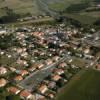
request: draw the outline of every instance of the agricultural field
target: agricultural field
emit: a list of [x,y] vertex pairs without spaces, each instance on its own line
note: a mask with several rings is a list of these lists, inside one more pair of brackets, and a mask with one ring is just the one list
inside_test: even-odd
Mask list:
[[[63,1],[56,2],[52,2],[48,4],[50,9],[52,9],[56,11],[62,11],[66,9],[68,7],[73,4],[81,3],[85,0],[76,0],[78,1],[72,0],[61,0]],[[74,1],[75,1],[75,2],[74,3]]]
[[[93,24],[96,20],[100,19],[100,11],[99,10],[95,10],[87,12],[86,13],[86,9],[88,9],[92,8],[92,6],[98,5],[95,3],[99,3],[99,0],[78,0],[74,2],[74,0],[65,0],[64,1],[53,3],[51,3],[49,4],[49,8],[57,12],[62,11],[67,17],[77,20],[83,24],[89,24],[89,25]],[[96,2],[93,2],[94,1]]]
[[[34,15],[40,14],[44,12],[40,9],[39,5],[41,5],[41,3],[37,1],[40,1],[38,0],[27,0],[29,1],[25,0],[0,0],[0,16],[6,15],[7,9],[7,8],[12,9],[15,13],[22,14],[30,13]],[[72,0],[39,0],[44,3],[49,7],[47,8],[49,8],[56,11],[63,11],[64,10],[68,7],[73,4],[77,4],[89,1],[91,0],[76,0],[78,1]]]
[[37,5],[36,4],[36,0],[27,0],[29,1],[25,0],[0,0],[0,15],[2,15],[2,16],[6,14],[7,10],[6,8],[8,7],[8,8],[13,10],[15,13],[19,14],[23,14],[30,13],[35,15],[36,14],[40,13],[40,12]]
[[[65,15],[66,13],[66,16],[79,21],[80,23],[84,24],[88,24],[90,25],[97,21],[99,18],[100,20],[100,11],[94,11],[86,12],[85,10],[88,8],[90,8],[98,3],[100,3],[100,1],[98,0],[27,0],[29,1],[25,0],[0,0],[0,17],[8,15],[9,10],[12,10],[14,14],[18,14],[23,17],[23,16],[27,15],[27,16],[31,14],[31,15],[36,16],[41,15],[45,13],[49,13],[51,16],[56,17],[59,13],[60,12],[64,13]],[[93,2],[94,1],[96,2]]]
[[75,77],[73,77],[71,81],[62,89],[61,90],[56,98],[56,100],[100,100],[100,93],[97,91],[100,91],[100,85],[99,87],[100,83],[100,72],[99,72],[95,70],[90,69],[88,70],[83,70],[78,73]]
[[79,14],[70,14],[66,13],[65,15],[70,18],[77,20],[83,24],[89,24],[90,25],[95,22],[98,18],[98,17],[89,16],[88,14],[82,14],[82,15],[78,13]]

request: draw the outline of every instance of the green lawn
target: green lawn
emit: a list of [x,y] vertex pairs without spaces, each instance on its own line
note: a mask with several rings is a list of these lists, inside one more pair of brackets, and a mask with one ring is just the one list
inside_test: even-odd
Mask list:
[[96,71],[89,69],[91,70],[83,70],[81,71],[74,77],[73,78],[61,91],[60,93],[59,91],[57,98],[56,96],[56,100],[100,100],[100,72]]

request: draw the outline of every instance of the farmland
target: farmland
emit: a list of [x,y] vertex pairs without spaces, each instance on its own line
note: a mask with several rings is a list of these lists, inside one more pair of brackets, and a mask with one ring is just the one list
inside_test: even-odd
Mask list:
[[27,0],[12,0],[2,1],[0,0],[0,10],[2,11],[0,15],[4,16],[2,15],[6,14],[6,9],[4,8],[7,8],[8,6],[8,8],[13,10],[15,13],[22,14],[28,13],[35,14],[40,13],[37,11],[39,11],[37,6],[35,0],[28,0],[28,3]]
[[[27,0],[29,1],[25,0],[0,0],[0,16],[3,16],[7,14],[7,8],[12,9],[15,13],[23,15],[22,14],[30,13],[34,15],[36,15],[44,13],[40,8],[40,7],[38,6],[42,4],[39,4],[38,0]],[[76,0],[78,1],[72,0],[39,0],[44,3],[49,7],[47,8],[57,11],[62,11],[69,7],[71,5],[76,4],[80,4],[91,0],[86,0],[88,1],[84,0]]]
[[[84,24],[88,24],[90,25],[97,21],[100,17],[100,12],[98,11],[93,11],[87,12],[84,10],[89,8],[89,9],[93,6],[95,5],[93,4],[99,3],[99,0],[76,0],[78,1],[72,0],[27,0],[29,1],[25,0],[0,0],[0,17],[7,16],[9,15],[9,10],[10,12],[10,13],[16,16],[16,14],[22,18],[26,16],[27,17],[31,15],[33,16],[44,15],[44,13],[49,13],[51,16],[56,17],[57,15],[56,16],[55,12],[59,14],[59,12],[63,12],[67,17],[77,20],[81,23]],[[95,1],[96,3],[92,2]]]
[[100,98],[100,93],[97,91],[100,91],[100,85],[99,87],[100,81],[100,72],[98,72],[94,70],[90,70],[92,69],[88,70],[83,70],[80,72],[73,78],[72,79],[60,92],[56,99],[57,100],[65,100],[66,97],[66,100],[99,100]]

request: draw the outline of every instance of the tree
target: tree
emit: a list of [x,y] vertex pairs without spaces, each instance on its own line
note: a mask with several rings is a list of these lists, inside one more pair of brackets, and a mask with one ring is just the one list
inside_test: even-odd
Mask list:
[[10,95],[6,97],[6,100],[20,100],[20,97],[15,95]]

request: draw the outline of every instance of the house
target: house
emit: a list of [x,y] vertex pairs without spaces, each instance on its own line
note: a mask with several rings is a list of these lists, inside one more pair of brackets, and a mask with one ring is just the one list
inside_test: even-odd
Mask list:
[[42,83],[48,85],[49,81],[50,80],[43,80]]
[[65,43],[60,43],[59,46],[61,47],[65,47]]
[[97,64],[96,67],[97,70],[100,70],[100,64]]
[[40,69],[45,66],[44,65],[43,63],[39,63],[36,65],[38,69]]
[[55,86],[56,88],[56,83],[52,81],[50,83],[49,81],[48,88],[53,89]]
[[38,91],[42,94],[44,94],[48,89],[46,85],[42,84],[38,89]]
[[60,68],[64,68],[68,65],[64,62],[62,63],[60,63],[59,66]]
[[14,79],[15,81],[19,81],[23,80],[23,77],[21,75],[17,75]]
[[28,54],[27,52],[23,52],[22,54],[21,52],[21,57],[27,58]]
[[44,37],[41,35],[45,34],[42,32],[35,32],[31,33],[32,36],[37,38],[38,39],[42,39]]
[[35,68],[34,66],[27,69],[31,72],[32,72],[36,70],[36,67]]
[[7,69],[4,67],[0,67],[0,75],[6,74],[7,73]]
[[86,54],[90,53],[90,49],[89,48],[85,48],[87,49],[84,49],[84,53]]
[[50,93],[49,92],[48,96],[51,100],[52,99],[54,98],[54,94]]
[[53,72],[56,74],[61,75],[64,73],[64,70],[62,69],[57,69]]
[[59,56],[55,56],[51,59],[53,59],[53,61],[58,61],[59,60]]
[[42,56],[46,54],[45,52],[40,52],[41,57]]
[[7,88],[7,91],[13,94],[17,95],[20,91],[18,88],[12,86],[12,87]]
[[8,68],[11,70],[9,71],[15,72],[16,70],[16,68],[12,67]]
[[7,83],[7,82],[4,78],[0,78],[0,87],[4,87]]
[[0,51],[0,54],[3,55],[4,55],[5,52],[4,51]]
[[44,38],[43,37],[39,37],[41,38],[38,40],[38,44],[43,45],[44,43]]
[[46,65],[49,65],[53,63],[51,59],[47,59],[45,62]]
[[7,30],[2,29],[2,31],[0,28],[0,35],[8,33],[7,32]]
[[33,32],[31,33],[33,36],[40,37],[45,33],[41,32]]
[[19,54],[23,52],[23,49],[21,48],[15,48],[15,52],[16,50],[18,54]]
[[28,100],[34,100],[34,96],[28,91],[27,90],[23,90],[20,94],[21,99]]
[[58,75],[54,75],[50,78],[54,81],[59,81],[61,78],[62,77]]
[[28,74],[29,72],[26,70],[20,70],[19,73],[21,76],[24,76]]
[[60,49],[59,51],[59,55],[62,55],[64,51],[64,49]]
[[36,93],[35,98],[35,100],[45,100],[45,96],[41,95]]
[[86,54],[84,55],[86,59],[93,59],[94,57],[94,56]]
[[77,34],[78,33],[78,29],[73,29],[73,34]]

